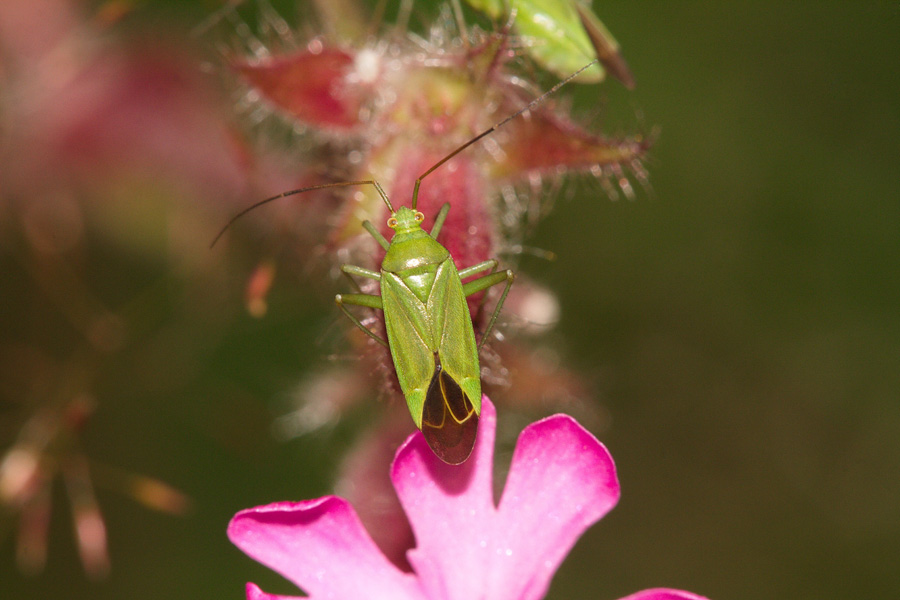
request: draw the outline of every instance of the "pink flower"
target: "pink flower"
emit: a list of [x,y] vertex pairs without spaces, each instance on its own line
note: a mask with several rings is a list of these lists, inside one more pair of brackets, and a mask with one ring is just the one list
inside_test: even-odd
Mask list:
[[[342,498],[331,496],[298,503],[283,502],[241,511],[230,521],[228,537],[245,553],[286,577],[314,598],[389,600],[536,600],[544,597],[555,571],[580,535],[614,506],[619,498],[619,486],[611,456],[600,442],[568,415],[556,415],[528,426],[519,436],[505,488],[497,505],[492,492],[493,451],[496,417],[492,403],[484,396],[478,441],[470,459],[461,466],[448,466],[433,455],[420,432],[414,433],[398,451],[390,475],[419,544],[407,553],[413,572],[402,572],[382,554],[363,527],[353,508]],[[657,589],[641,592],[622,600],[703,600],[700,596],[675,590]],[[286,600],[290,597],[268,595],[251,583],[247,587],[247,600]]]

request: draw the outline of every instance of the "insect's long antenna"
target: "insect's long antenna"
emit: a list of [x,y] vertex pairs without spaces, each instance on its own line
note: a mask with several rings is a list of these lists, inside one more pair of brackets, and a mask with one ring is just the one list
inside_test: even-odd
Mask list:
[[498,129],[525,112],[530,110],[570,82],[584,71],[600,61],[595,59],[579,69],[530,102],[525,106],[469,140],[451,152],[431,167],[416,179],[413,192],[412,203],[412,208],[416,209],[419,188],[423,179],[461,152]]
[[380,184],[374,180],[358,180],[354,181],[336,182],[311,186],[285,192],[258,202],[241,211],[231,218],[213,240],[209,247],[212,248],[222,236],[231,226],[237,220],[251,211],[265,204],[285,197],[311,191],[339,187],[344,187],[358,185],[373,185],[391,212],[395,212],[389,199]]

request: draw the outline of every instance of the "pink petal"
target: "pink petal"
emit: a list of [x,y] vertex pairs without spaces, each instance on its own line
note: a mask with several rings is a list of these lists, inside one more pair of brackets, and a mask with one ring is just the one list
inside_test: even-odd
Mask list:
[[655,589],[645,590],[621,599],[622,600],[708,600],[707,598],[688,592],[677,590],[659,588]]
[[407,557],[415,570],[427,598],[442,599],[464,599],[484,597],[484,556],[490,534],[486,528],[492,521],[495,512],[492,488],[494,453],[494,431],[498,425],[496,411],[487,396],[483,396],[478,434],[472,454],[462,465],[448,465],[434,455],[421,433],[414,433],[398,451],[391,470],[391,479],[416,536],[416,548],[408,552]]
[[295,596],[287,596],[266,594],[259,587],[252,583],[248,583],[246,586],[246,596],[247,600],[296,600],[299,598]]
[[[353,508],[344,499],[330,496],[315,500],[296,503],[278,503],[242,511],[233,518],[227,530],[230,540],[249,556],[279,573],[306,591],[310,598],[394,600],[423,600],[414,576],[400,571],[383,556],[361,524]],[[276,599],[284,597],[267,595],[251,584],[246,591],[248,599]]]
[[428,598],[459,600],[479,597],[522,600],[542,598],[557,567],[581,533],[614,506],[620,493],[612,460],[603,446],[569,416],[555,416],[530,426],[520,435],[507,484],[499,509],[494,506],[491,486],[494,433],[497,418],[491,401],[484,396],[478,441],[471,459],[457,468],[444,464],[431,453],[421,436],[416,433],[398,453],[391,476],[417,538],[417,547],[408,555]]
[[437,458],[427,445],[421,433],[414,433],[398,451],[391,472],[391,478],[415,534],[418,545],[406,555],[418,576],[427,598],[445,600],[487,597],[484,586],[488,543],[491,538],[490,528],[495,514],[492,492],[493,451],[496,416],[494,405],[483,395],[478,435],[472,455],[465,463],[457,466],[448,465]]
[[528,426],[519,437],[504,491],[501,498],[495,532],[497,548],[507,555],[506,560],[496,562],[490,572],[491,581],[488,589],[507,593],[509,597],[525,600],[542,598],[546,593],[554,573],[579,537],[618,503],[620,491],[612,458],[600,442],[568,415],[555,415]]

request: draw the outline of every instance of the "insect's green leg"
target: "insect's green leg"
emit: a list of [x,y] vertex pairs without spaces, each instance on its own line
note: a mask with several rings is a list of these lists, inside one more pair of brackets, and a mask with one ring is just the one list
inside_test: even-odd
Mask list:
[[345,264],[341,266],[341,273],[350,281],[352,285],[358,292],[362,293],[361,287],[351,275],[355,275],[379,281],[381,278],[380,273],[353,265]]
[[345,304],[360,306],[376,309],[383,310],[383,305],[381,297],[376,295],[360,294],[339,294],[335,296],[335,302],[349,319],[360,329],[370,337],[385,347],[389,347],[387,341],[382,338],[368,328],[356,317],[348,310]]
[[390,248],[390,243],[375,227],[370,221],[366,220],[367,221],[363,221],[362,225],[375,239],[382,247],[386,251]]
[[381,274],[378,272],[353,265],[345,264],[341,266],[341,270],[344,274],[351,275],[355,275],[379,281],[381,280]]
[[[508,294],[510,288],[515,278],[515,274],[510,270],[489,274],[467,283],[463,285],[463,292],[466,297],[476,292],[481,291],[505,281],[506,286],[494,310],[487,326],[478,345],[478,350],[480,351],[495,323]],[[476,265],[470,269],[481,266],[482,265]]]
[[431,237],[436,240],[443,226],[445,220],[450,209],[450,203],[446,202],[441,208],[435,219],[433,227],[430,233]]
[[[498,264],[497,259],[491,259],[469,267],[459,271],[461,280],[467,278],[477,273],[487,270],[494,271]],[[485,303],[486,296],[483,296],[478,305],[478,315],[480,315]]]
[[[389,343],[366,327],[346,308],[345,304],[349,304],[383,310],[383,303],[380,296],[360,293],[358,294],[336,295],[335,301],[344,313],[355,325],[372,338],[387,348]],[[354,265],[346,264],[341,266],[342,273],[349,279],[356,289],[361,289],[351,275],[355,275],[379,281],[381,277],[380,273]],[[368,220],[362,224],[386,250],[390,245]]]
[[497,259],[490,259],[483,262],[466,268],[459,271],[460,279],[464,279],[479,272],[495,269],[498,264]]

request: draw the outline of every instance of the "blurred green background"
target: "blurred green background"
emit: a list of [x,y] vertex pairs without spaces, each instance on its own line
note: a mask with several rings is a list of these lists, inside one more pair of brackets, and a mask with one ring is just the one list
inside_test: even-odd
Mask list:
[[[661,132],[647,162],[652,190],[618,202],[585,182],[543,222],[531,243],[559,254],[553,263],[523,257],[521,270],[559,294],[563,314],[555,335],[572,367],[593,381],[606,424],[598,434],[616,459],[622,486],[620,505],[581,540],[558,573],[548,598],[618,598],[648,587],[680,587],[715,599],[900,597],[900,81],[900,4],[893,2],[595,2],[595,10],[618,39],[639,84],[632,94],[607,83],[599,126],[611,133],[658,126]],[[227,542],[224,527],[237,509],[331,493],[332,474],[365,415],[285,443],[270,434],[272,418],[284,413],[298,381],[325,362],[322,338],[340,336],[330,283],[282,276],[273,289],[265,319],[250,318],[243,310],[243,284],[255,257],[206,249],[223,216],[281,182],[251,186],[227,179],[229,155],[195,167],[203,184],[185,188],[167,161],[187,161],[193,154],[164,139],[157,160],[132,159],[125,176],[59,167],[76,192],[45,189],[56,174],[45,170],[0,192],[0,341],[3,351],[0,448],[9,447],[35,408],[62,390],[86,390],[97,404],[78,441],[91,461],[158,478],[191,496],[191,508],[184,517],[152,512],[119,492],[121,477],[95,477],[108,534],[112,569],[104,581],[89,581],[79,564],[65,487],[55,484],[45,571],[25,577],[15,567],[15,515],[7,511],[0,527],[0,595],[4,598],[242,598],[246,580],[283,593],[290,589]],[[200,72],[204,49],[188,32],[217,5],[147,1],[111,29],[122,41],[180,46],[185,78],[165,83],[183,90]],[[58,207],[82,202],[86,234],[77,252],[42,253],[31,227],[59,227]],[[200,131],[233,118],[228,94],[197,92],[209,108]],[[595,111],[596,88],[573,92],[578,107]],[[2,144],[5,165],[32,135]],[[91,306],[104,306],[117,316],[84,323]],[[147,131],[165,129],[165,104]],[[7,114],[0,135],[16,129]],[[93,351],[84,351],[84,338],[97,338]],[[41,205],[36,218],[23,207]]]

